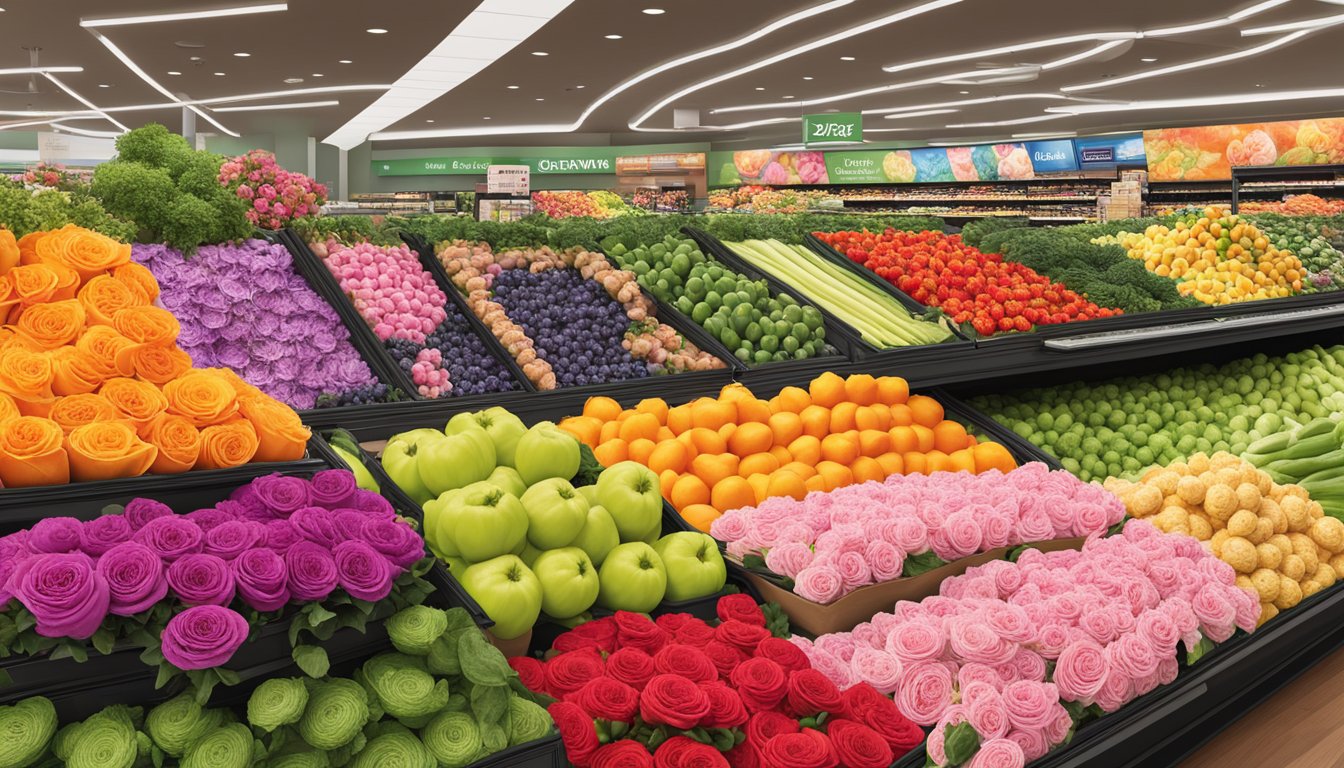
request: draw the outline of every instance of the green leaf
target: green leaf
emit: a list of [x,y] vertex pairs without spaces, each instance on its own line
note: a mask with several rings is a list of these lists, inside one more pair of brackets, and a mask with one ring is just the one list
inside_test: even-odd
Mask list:
[[905,559],[902,576],[908,578],[917,576],[947,564],[931,550]]
[[507,713],[510,696],[509,688],[505,685],[491,686],[479,684],[472,688],[470,695],[470,703],[473,714],[480,724],[499,724]]
[[228,686],[237,685],[241,680],[240,675],[235,671],[220,667],[213,669],[219,681]]
[[352,603],[363,615],[368,616],[372,614],[375,607],[375,603],[369,601],[353,598],[352,599]]
[[179,672],[176,668],[166,662],[164,662],[158,665],[158,670],[155,683],[155,690],[161,689]]
[[162,768],[166,755],[156,744],[151,747],[150,753],[151,761],[154,768]]
[[288,630],[288,639],[291,646],[297,645],[299,641],[299,636],[301,632],[306,626],[308,621],[305,614],[300,613],[295,615],[290,622]]
[[483,748],[490,754],[502,751],[508,747],[508,733],[499,723],[480,723],[479,727]]
[[478,686],[501,686],[506,685],[512,670],[502,653],[488,642],[479,631],[462,632],[458,645],[458,654],[463,676]]
[[11,685],[14,682],[12,677],[6,668],[0,667],[0,687]]
[[30,612],[25,609],[20,609],[14,618],[15,629],[18,633],[22,633],[36,626],[36,617]]
[[13,619],[7,614],[0,614],[0,648],[9,648],[15,641],[18,634],[18,630]]
[[736,744],[736,739],[734,731],[730,729],[721,728],[709,729],[712,745],[718,750],[722,752],[726,752],[733,748]]
[[337,617],[335,613],[327,609],[319,603],[311,603],[304,608],[307,613],[309,626],[316,627]]
[[713,745],[713,740],[709,732],[704,727],[698,727],[689,731],[685,731],[684,734],[693,740],[704,744]]
[[96,631],[90,639],[95,649],[101,654],[106,655],[111,653],[115,643],[115,635],[110,629],[103,627]]
[[766,619],[766,626],[773,636],[782,639],[788,639],[792,636],[789,617],[779,604],[771,602],[762,605],[762,611]]
[[970,760],[979,748],[981,740],[979,735],[969,723],[963,722],[945,729],[944,734],[944,751],[949,765],[960,765]]
[[301,670],[311,677],[320,678],[326,675],[330,667],[330,662],[326,650],[319,646],[307,645],[300,645],[293,648],[292,657]]
[[1193,650],[1187,651],[1186,658],[1187,665],[1194,665],[1210,651],[1216,647],[1215,644],[1206,637],[1203,637]]

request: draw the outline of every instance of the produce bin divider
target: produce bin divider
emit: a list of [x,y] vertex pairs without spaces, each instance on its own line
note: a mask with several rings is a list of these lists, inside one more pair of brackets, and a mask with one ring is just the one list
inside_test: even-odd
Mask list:
[[0,689],[0,705],[12,704],[31,696],[44,696],[51,700],[57,714],[58,722],[62,725],[86,719],[112,703],[126,703],[148,709],[174,697],[186,688],[185,678],[176,678],[161,688],[156,688],[153,674],[146,676],[114,677],[94,679],[86,675],[66,685],[53,686],[44,690],[29,691],[17,696],[10,696],[7,689]]

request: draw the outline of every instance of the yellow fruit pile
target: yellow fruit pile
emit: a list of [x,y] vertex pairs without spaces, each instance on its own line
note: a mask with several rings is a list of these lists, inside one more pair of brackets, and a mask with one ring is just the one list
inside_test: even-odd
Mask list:
[[1257,592],[1261,601],[1260,625],[1344,576],[1344,522],[1324,514],[1320,504],[1311,500],[1301,486],[1274,484],[1269,475],[1230,453],[1220,452],[1210,457],[1198,452],[1187,461],[1150,469],[1135,483],[1111,477],[1104,485],[1124,502],[1130,517],[1146,518],[1164,532],[1187,534],[1208,543],[1213,554],[1236,569],[1238,586]]
[[1255,225],[1217,208],[1209,207],[1202,217],[1178,220],[1172,228],[1154,224],[1141,233],[1120,232],[1115,238],[1131,257],[1142,261],[1148,271],[1180,281],[1178,291],[1205,304],[1216,305],[1255,299],[1285,297],[1300,291],[1305,272],[1299,259],[1290,252],[1277,250]]

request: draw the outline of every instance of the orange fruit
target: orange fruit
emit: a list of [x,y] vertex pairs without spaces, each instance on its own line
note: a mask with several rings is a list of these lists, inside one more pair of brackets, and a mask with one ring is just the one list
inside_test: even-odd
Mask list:
[[718,395],[718,400],[737,400],[741,399],[754,398],[754,395],[749,388],[739,382],[733,382],[723,386]]
[[815,466],[794,461],[783,465],[779,468],[793,472],[803,478],[806,479],[817,474]]
[[736,405],[729,401],[720,401],[707,398],[701,398],[691,404],[692,423],[694,427],[703,427],[716,430],[728,423],[734,422],[736,418]]
[[888,405],[893,405],[905,403],[909,396],[909,388],[908,383],[903,377],[889,376],[884,376],[877,379],[878,395],[878,401]]
[[745,477],[756,473],[769,474],[778,469],[782,464],[779,459],[769,452],[762,452],[749,455],[742,459],[738,468],[738,474]]
[[895,452],[887,452],[875,458],[887,476],[904,473],[904,466],[901,455]]
[[737,423],[727,423],[716,430],[718,434],[724,441],[726,445],[738,427]]
[[832,434],[825,437],[821,442],[821,453],[824,460],[846,465],[854,461],[859,455],[859,446],[857,441],[851,439],[845,435]]
[[813,404],[812,398],[808,391],[795,386],[783,387],[776,397],[779,405],[777,412],[786,412],[799,413],[808,406]]
[[612,398],[604,396],[589,397],[582,410],[582,415],[596,418],[602,421],[608,421],[618,418],[622,409],[619,403]]
[[665,440],[669,440],[674,439],[676,435],[672,430],[665,426],[661,426],[658,431],[655,442],[661,442]]
[[862,483],[870,481],[881,481],[886,477],[886,473],[875,458],[865,457],[860,457],[853,462],[850,467],[855,483]]
[[951,467],[951,462],[949,456],[944,452],[937,450],[932,450],[926,453],[926,473],[930,474],[933,472],[948,471]]
[[769,453],[775,457],[779,461],[781,465],[793,461],[793,456],[785,446],[777,445],[770,449]]
[[963,425],[957,422],[949,420],[945,420],[934,426],[933,430],[936,449],[950,454],[967,446],[967,432]]
[[672,470],[679,473],[684,472],[690,461],[689,451],[684,444],[675,439],[659,441],[648,458],[647,466],[654,471],[660,473],[666,470]]
[[824,480],[825,490],[829,491],[834,489],[852,484],[854,480],[853,473],[847,465],[831,461],[822,461],[817,466],[818,473]]
[[635,410],[640,413],[646,413],[652,415],[657,419],[659,424],[666,424],[668,419],[669,409],[667,402],[662,398],[647,398],[642,400],[635,406]]
[[844,379],[832,372],[826,372],[815,378],[810,382],[809,391],[812,403],[823,407],[830,408],[843,401],[846,396]]
[[861,430],[880,430],[884,431],[890,427],[890,413],[885,406],[858,406],[855,413],[855,428]]
[[890,421],[891,426],[911,426],[914,422],[914,416],[913,412],[909,406],[905,404],[898,404],[889,407]]
[[779,470],[771,474],[767,491],[769,497],[790,497],[796,499],[801,499],[806,496],[808,492],[804,479],[790,471]]
[[714,485],[711,492],[711,505],[722,511],[726,511],[743,507],[750,507],[755,505],[755,495],[751,486],[746,479],[736,476],[732,476],[723,479]]
[[557,424],[562,429],[574,435],[578,440],[591,448],[597,445],[600,438],[603,423],[594,417],[586,416],[568,417]]
[[710,499],[710,488],[698,477],[692,474],[686,474],[677,479],[673,485],[670,499],[670,503],[679,510],[694,504],[707,504]]
[[672,488],[674,487],[675,483],[681,476],[678,472],[668,469],[659,473],[660,488],[660,492],[664,499],[670,501]]
[[767,402],[752,397],[736,400],[737,410],[737,419],[739,424],[752,423],[766,423],[772,414]]
[[707,504],[692,504],[678,511],[686,522],[701,532],[709,533],[712,522],[722,515],[721,511]]
[[912,426],[896,426],[889,429],[890,443],[890,450],[902,454],[919,449],[919,439]]
[[727,441],[717,432],[708,428],[698,427],[689,431],[690,440],[698,453],[716,454],[725,452],[727,448]]
[[738,457],[732,454],[726,453],[717,454],[701,453],[694,458],[691,463],[691,471],[703,481],[710,489],[726,477],[736,475],[739,462]]
[[756,504],[759,504],[768,497],[769,475],[757,473],[747,477],[747,481],[753,491]]
[[763,423],[748,422],[738,426],[728,441],[728,450],[740,456],[744,456],[769,451],[774,443],[774,435],[769,426]]
[[922,395],[914,395],[909,397],[907,404],[912,411],[915,423],[930,428],[944,420],[944,409],[935,399]]
[[615,438],[599,444],[593,451],[595,459],[606,468],[615,464],[628,459],[628,444],[620,438]]
[[949,454],[949,458],[950,466],[948,471],[958,472],[964,471],[976,474],[976,467],[974,453],[972,448],[962,448]]
[[609,441],[618,437],[621,422],[613,420],[603,423],[599,436],[599,444]]
[[657,445],[654,441],[646,438],[639,438],[629,442],[627,450],[629,459],[641,464],[647,466],[650,458]]
[[803,434],[803,425],[801,417],[794,413],[785,411],[772,414],[767,422],[772,431],[774,444],[786,446],[795,439]]
[[919,424],[915,424],[910,427],[916,434],[918,441],[918,450],[925,452],[934,450],[935,446],[935,439],[933,431],[928,427]]
[[1000,444],[993,442],[986,442],[975,445],[971,450],[974,456],[976,473],[998,468],[1001,472],[1008,472],[1017,467],[1017,462],[1006,448]]
[[811,465],[815,465],[821,458],[821,442],[817,437],[810,435],[804,435],[797,438],[788,445],[788,449],[796,461]]
[[621,422],[618,435],[621,439],[631,442],[641,438],[652,441],[657,435],[660,424],[658,420],[654,415],[647,413],[635,413]]
[[808,492],[820,491],[823,492],[827,490],[825,483],[825,478],[818,474],[808,478],[805,481],[805,487]]
[[889,451],[892,442],[890,434],[885,431],[873,429],[863,430],[859,433],[859,439],[860,455],[872,458]]
[[810,435],[819,439],[827,435],[830,431],[830,409],[819,405],[809,405],[800,413],[803,429],[803,434]]
[[829,432],[834,433],[839,433],[856,428],[856,414],[859,406],[853,402],[845,401],[834,406],[831,410]]
[[859,405],[870,405],[879,401],[879,394],[878,381],[870,374],[852,374],[846,378],[844,386],[847,399]]
[[905,474],[928,474],[927,467],[927,459],[925,453],[915,451],[902,454],[902,459],[904,467]]
[[689,405],[681,405],[668,410],[667,424],[673,433],[679,435],[688,430],[692,427],[691,410]]

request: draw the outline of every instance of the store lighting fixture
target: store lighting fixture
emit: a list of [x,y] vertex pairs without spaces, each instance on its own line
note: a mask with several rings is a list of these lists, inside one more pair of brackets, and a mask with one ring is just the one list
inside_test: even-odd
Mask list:
[[343,64],[353,64],[353,60],[346,60],[342,59],[344,60],[339,60],[338,63]]
[[840,60],[845,61],[855,61],[855,57],[851,56],[842,56],[841,55]]
[[1157,61],[1157,58],[1146,57],[1140,59],[1141,62],[1148,63],[1152,63]]
[[206,10],[134,15],[128,16],[85,19],[80,19],[80,26],[86,28],[95,28],[205,19],[287,11],[287,3],[282,2],[228,7]]
[[370,34],[380,35],[389,33],[387,29],[379,28],[369,28],[365,31]]
[[1066,101],[1083,100],[1076,97],[1070,97],[1055,93],[1024,93],[1022,94],[1006,94],[1001,96],[985,97],[934,103],[862,110],[862,114],[882,114],[888,119],[899,119],[901,113],[918,110],[934,109],[950,107],[970,106],[1000,102],[1027,100],[1049,100]]
[[623,39],[623,36],[618,34],[610,34],[603,36],[609,40],[618,40]]
[[971,91],[961,90],[963,91],[959,91],[959,94],[964,95],[969,95]]
[[534,101],[541,102],[545,101],[545,99],[541,97],[538,97],[534,99],[536,100]]
[[1243,59],[1273,50],[1296,41],[1309,34],[1310,30],[1300,30],[1253,48],[1155,69],[1120,77],[1106,79],[1093,82],[1061,87],[1061,92],[1101,89],[1125,83],[1177,73]]
[[[1040,69],[1036,66],[1030,66],[966,71],[891,84],[784,104],[779,102],[738,105],[711,110],[711,114],[811,106],[855,99],[876,94],[896,91],[929,85],[942,84],[981,84],[993,77],[1029,74],[1035,75]],[[973,83],[965,78],[976,78]]]
[[647,15],[663,15],[665,12],[665,10],[660,8],[646,8],[641,12]]
[[198,62],[202,60],[202,57],[198,56],[192,56],[188,59],[193,62]]
[[1309,19],[1241,30],[1242,37],[1254,36],[1299,30],[1315,30],[1344,23],[1344,15],[1331,16]]
[[72,134],[94,138],[115,139],[127,131],[99,131],[72,127],[60,121],[53,121],[49,123],[53,128],[58,128]]
[[1095,57],[1121,46],[1132,46],[1133,42],[1131,39],[1123,39],[1109,41],[1077,54],[1054,60],[1041,65],[1041,69],[1047,71],[1055,69]]
[[90,29],[90,33],[121,62],[145,83],[173,102],[184,106],[213,126],[228,135],[237,138],[242,135],[229,129],[198,107],[193,105],[187,105],[180,98],[164,87],[141,68],[127,55],[109,39],[96,30]]
[[169,71],[166,73],[170,76],[180,76],[182,72],[176,71]]
[[313,73],[312,72],[311,77],[318,78],[324,77],[324,74],[320,73]]
[[1047,112],[1077,115],[1155,109],[1167,109],[1235,105],[1240,105],[1250,102],[1268,102],[1344,98],[1344,88],[1319,89],[1228,94],[1178,99],[1148,100],[1114,103],[1080,104],[1047,108]]
[[[665,106],[691,93],[795,57],[892,24],[929,12],[960,3],[963,0],[932,0],[899,12],[840,31],[732,70],[686,87],[661,100],[628,124],[632,130],[645,130],[640,126]],[[794,104],[821,103],[817,101],[804,102],[794,102]],[[819,12],[825,5],[810,10]],[[840,99],[825,99],[831,101]]]
[[766,89],[763,87],[755,87],[755,89],[753,90],[759,91],[763,91]]
[[1066,115],[1050,114],[1008,120],[953,124],[949,124],[945,127],[952,129],[1004,126],[1030,124],[1064,117]]
[[289,110],[318,108],[330,106],[337,106],[341,103],[337,100],[326,100],[322,101],[298,102],[276,104],[232,106],[214,107],[212,111],[224,113],[281,110]]
[[18,68],[0,69],[0,75],[44,74],[45,75],[51,73],[76,73],[84,71],[82,67],[74,66],[76,67],[24,67]]
[[549,55],[549,53],[544,51],[533,51],[532,54],[534,56],[544,57]]
[[322,141],[348,150],[364,142],[369,136],[386,128],[436,100],[470,79],[533,35],[569,6],[574,0],[484,0],[432,50],[397,80],[388,91]]
[[792,95],[787,95],[780,97],[787,100],[790,100],[796,98]]
[[485,116],[481,118],[484,120],[491,120],[492,118],[493,117]]
[[222,72],[213,72],[214,76],[217,76],[221,77],[226,76],[226,73]]
[[1143,37],[1160,37],[1185,34],[1223,27],[1283,5],[1290,0],[1264,0],[1264,1],[1248,7],[1222,18],[1191,24],[1154,30],[1147,30],[1143,32]]
[[435,122],[433,119],[426,119],[425,122],[431,124]]
[[1016,133],[1010,137],[1016,139],[1029,140],[1059,139],[1076,137],[1078,135],[1076,131],[1058,131],[1054,132]]
[[802,79],[806,81],[810,81],[814,79],[812,76],[803,76],[803,78]]
[[885,119],[899,119],[919,117],[955,113],[960,111],[957,109],[949,108],[943,109],[933,109],[914,111],[897,114],[887,115]]
[[505,87],[510,90],[517,90],[521,87],[517,85],[509,85]]
[[251,54],[246,52],[236,52],[232,55],[239,58],[247,58],[251,56]]
[[299,84],[305,81],[303,78],[295,77],[289,77],[291,78],[286,78],[282,81],[286,84]]
[[[75,91],[54,75],[48,72],[43,74],[47,79],[68,95],[106,120],[119,128],[123,132],[129,131],[128,127],[113,118],[90,101]],[[106,84],[99,87],[109,87]]]
[[575,89],[585,89],[586,87],[587,86],[581,84],[579,85],[574,86]]
[[643,71],[606,91],[583,111],[576,120],[568,124],[501,125],[489,128],[465,128],[422,131],[381,132],[373,135],[373,139],[388,141],[469,136],[554,133],[572,132],[580,127],[600,107],[621,93],[644,81],[683,65],[733,51],[783,28],[815,16],[852,4],[856,0],[832,0],[806,8],[777,20],[746,35],[710,48],[688,54]]
[[109,84],[105,84],[101,83],[97,85],[99,86],[97,87],[106,89],[111,87],[111,85]]

